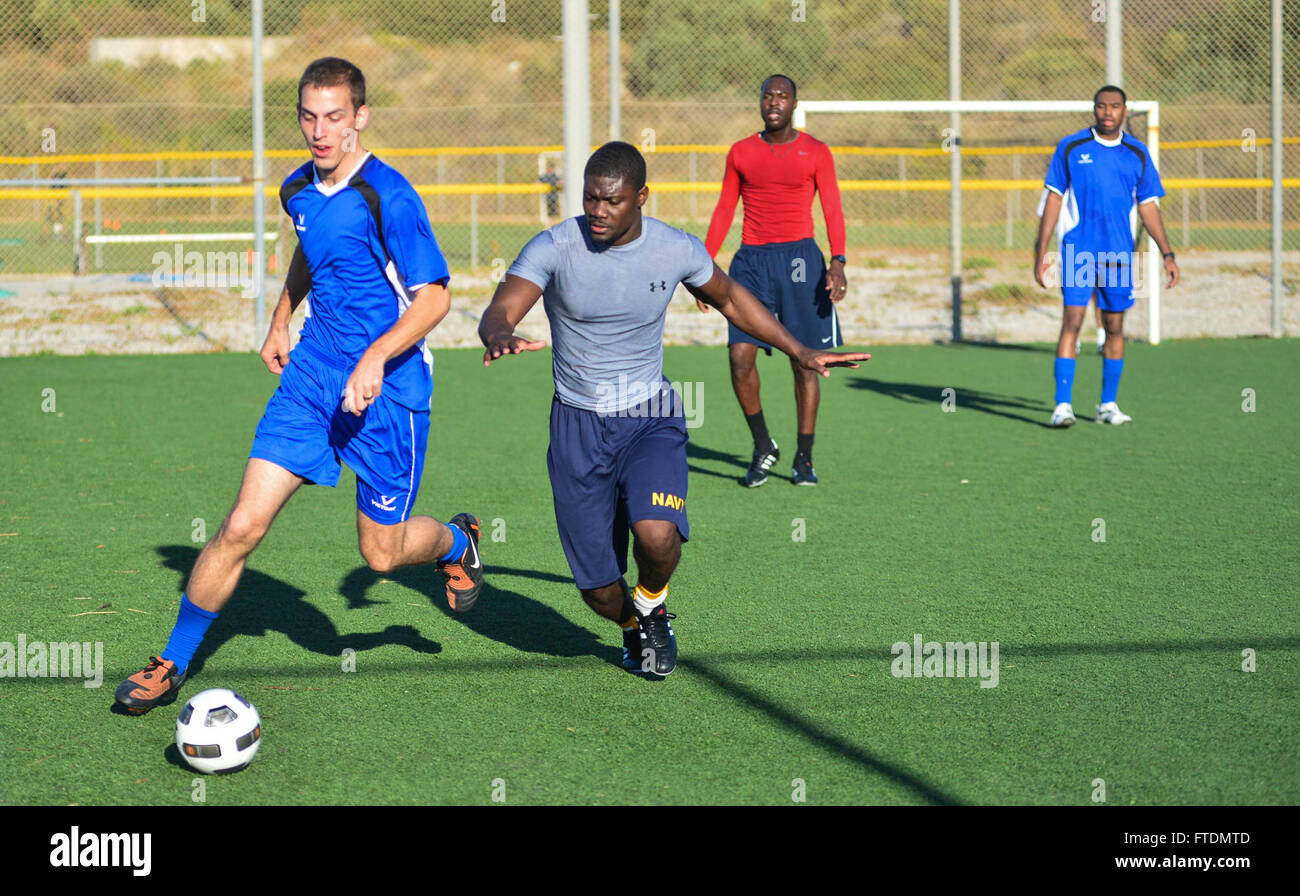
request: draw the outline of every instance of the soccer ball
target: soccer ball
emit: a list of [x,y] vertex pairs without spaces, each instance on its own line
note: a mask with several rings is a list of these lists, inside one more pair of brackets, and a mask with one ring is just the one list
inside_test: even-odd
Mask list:
[[244,697],[228,689],[215,688],[202,691],[188,701],[178,717],[176,731],[177,747],[187,763],[197,771],[209,774],[222,774],[236,772],[246,767],[256,755],[261,743],[261,726],[259,713]]

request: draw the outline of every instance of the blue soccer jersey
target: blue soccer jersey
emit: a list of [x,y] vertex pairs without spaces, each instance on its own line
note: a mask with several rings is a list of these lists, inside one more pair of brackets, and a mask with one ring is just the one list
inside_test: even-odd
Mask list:
[[[280,192],[282,205],[294,224],[311,273],[310,312],[302,332],[302,341],[352,368],[375,340],[393,327],[421,286],[449,279],[449,269],[435,239],[423,203],[409,182],[399,173],[368,153],[352,177],[329,187],[320,182],[310,161],[285,179]],[[429,409],[432,390],[431,359],[422,341],[386,364],[384,394],[413,410]]]
[[1069,136],[1059,143],[1051,160],[1044,187],[1064,197],[1059,228],[1063,252],[1072,247],[1074,253],[1128,253],[1133,251],[1136,234],[1136,205],[1165,195],[1159,176],[1145,144],[1125,132],[1114,140],[1104,140],[1088,127]]

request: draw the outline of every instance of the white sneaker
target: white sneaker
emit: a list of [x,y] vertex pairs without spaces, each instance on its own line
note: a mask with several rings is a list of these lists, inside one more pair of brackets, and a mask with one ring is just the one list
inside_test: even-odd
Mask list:
[[1051,419],[1050,426],[1060,428],[1065,428],[1071,426],[1077,421],[1070,402],[1060,402],[1055,408],[1052,414]]
[[1106,334],[1104,329],[1098,327],[1097,334],[1097,350],[1099,354],[1103,354],[1106,338]]
[[1120,425],[1130,423],[1132,419],[1129,415],[1124,414],[1118,407],[1116,403],[1112,401],[1097,406],[1096,422],[1100,424],[1107,424]]

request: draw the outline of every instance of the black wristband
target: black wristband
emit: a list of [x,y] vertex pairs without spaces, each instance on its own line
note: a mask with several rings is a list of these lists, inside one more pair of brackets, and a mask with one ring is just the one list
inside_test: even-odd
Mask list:
[[847,258],[843,255],[834,255],[830,257],[832,261],[838,261],[843,264],[847,264]]
[[1175,259],[1175,253],[1171,251],[1167,253],[1163,253],[1163,258],[1171,259]]

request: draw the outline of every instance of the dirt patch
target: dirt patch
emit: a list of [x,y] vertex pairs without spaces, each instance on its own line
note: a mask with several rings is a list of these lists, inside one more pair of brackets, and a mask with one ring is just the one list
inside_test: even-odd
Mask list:
[[[189,353],[259,349],[264,333],[254,333],[254,303],[235,290],[154,287],[147,281],[118,274],[83,277],[60,276],[34,280],[0,280],[0,356],[46,353]],[[950,273],[945,252],[873,252],[848,269],[849,292],[838,308],[844,338],[854,345],[925,343],[951,338]],[[1166,339],[1268,335],[1271,319],[1268,253],[1189,252],[1179,255],[1183,282],[1161,294],[1161,338]],[[974,256],[963,280],[963,339],[1011,342],[1054,342],[1060,325],[1060,292],[1037,287],[1023,252]],[[433,348],[478,346],[477,324],[495,286],[488,277],[454,276],[452,310],[428,339]],[[725,345],[726,323],[717,312],[700,313],[685,289],[677,290],[665,326],[665,343]],[[1300,334],[1300,252],[1284,255],[1283,323],[1286,334]],[[1141,340],[1149,335],[1149,306],[1142,296],[1126,321],[1126,333]],[[533,338],[551,338],[540,302],[518,329]],[[267,288],[273,304],[281,285],[272,281]]]

